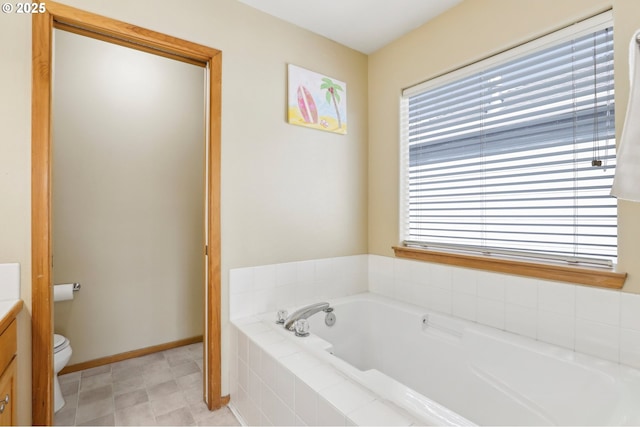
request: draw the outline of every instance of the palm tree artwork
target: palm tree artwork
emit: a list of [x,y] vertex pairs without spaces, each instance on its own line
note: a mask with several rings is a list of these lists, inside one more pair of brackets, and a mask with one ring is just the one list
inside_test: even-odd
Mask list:
[[338,79],[303,68],[292,64],[288,64],[287,120],[290,124],[343,135],[347,135],[348,121],[348,88],[347,83]]
[[333,105],[335,109],[338,123],[338,129],[342,128],[342,125],[340,113],[338,105],[340,102],[340,95],[338,91],[343,91],[343,88],[339,85],[333,82],[331,79],[324,77],[322,80],[321,90],[326,90],[326,99],[327,103],[331,103],[333,100]]

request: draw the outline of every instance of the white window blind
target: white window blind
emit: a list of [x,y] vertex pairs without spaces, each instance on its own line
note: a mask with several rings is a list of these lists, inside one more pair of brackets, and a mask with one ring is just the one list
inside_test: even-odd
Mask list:
[[610,16],[578,25],[473,66],[406,90],[402,98],[403,182],[403,234],[406,245],[441,247],[511,255],[610,265],[617,257],[617,200],[609,195],[615,168],[614,87],[613,76],[613,33]]

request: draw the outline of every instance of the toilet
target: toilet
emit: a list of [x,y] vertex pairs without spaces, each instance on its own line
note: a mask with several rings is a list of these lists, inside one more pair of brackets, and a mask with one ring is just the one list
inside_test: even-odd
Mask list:
[[72,349],[69,340],[62,335],[54,334],[54,411],[57,412],[66,404],[63,396],[61,390],[58,378],[58,374],[66,365],[69,361],[72,354]]

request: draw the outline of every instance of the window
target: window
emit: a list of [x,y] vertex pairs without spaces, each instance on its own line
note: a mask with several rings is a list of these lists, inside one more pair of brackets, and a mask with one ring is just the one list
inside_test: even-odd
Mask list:
[[596,264],[613,265],[617,255],[617,200],[609,195],[615,168],[614,88],[613,75],[613,34],[611,14],[606,13],[473,65],[405,90],[402,99],[402,179],[403,193],[402,232],[405,245],[430,247]]

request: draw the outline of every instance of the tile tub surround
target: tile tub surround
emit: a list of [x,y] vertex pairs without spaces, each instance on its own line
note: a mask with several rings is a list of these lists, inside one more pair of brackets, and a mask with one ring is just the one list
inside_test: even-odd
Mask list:
[[375,255],[360,255],[235,269],[230,271],[230,316],[232,320],[285,308],[295,308],[306,304],[367,291],[538,340],[640,369],[640,295],[625,292],[463,268]]
[[[406,414],[325,366],[293,344],[281,341],[270,332],[263,329],[253,316],[265,313],[275,314],[281,307],[291,310],[307,304],[367,291],[537,340],[640,369],[640,295],[611,290],[396,258],[373,255],[363,255],[236,269],[230,271],[230,379],[231,407],[246,424],[253,425],[362,425],[373,424],[406,425],[412,421]],[[318,368],[327,375],[314,376]],[[326,384],[334,380],[343,385]]]
[[373,255],[369,255],[368,291],[406,302],[562,347],[640,369],[640,295],[618,291],[476,270],[444,265]]
[[368,281],[369,255],[350,256],[312,260],[234,269],[230,270],[230,318],[235,319],[285,308],[296,307],[326,299],[347,296],[368,291]]
[[289,332],[272,328],[254,316],[233,321],[231,329],[231,367],[230,371],[231,401],[230,405],[243,424],[256,425],[412,425],[415,421],[399,408],[381,399],[356,383],[348,379],[330,365],[313,356],[289,337]]

